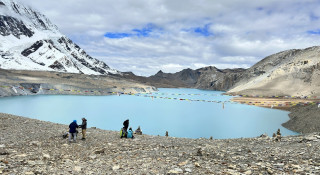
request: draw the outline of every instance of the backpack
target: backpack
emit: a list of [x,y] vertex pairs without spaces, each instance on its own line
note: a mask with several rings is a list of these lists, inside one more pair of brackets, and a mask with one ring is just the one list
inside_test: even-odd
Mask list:
[[133,134],[132,130],[129,130],[127,134],[127,138],[133,138]]
[[124,128],[121,128],[120,133],[120,138],[126,137],[127,135],[127,133]]

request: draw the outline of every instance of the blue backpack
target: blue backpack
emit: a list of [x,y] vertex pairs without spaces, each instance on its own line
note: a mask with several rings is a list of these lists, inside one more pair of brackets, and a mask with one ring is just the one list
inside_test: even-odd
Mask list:
[[133,134],[132,130],[128,130],[127,137],[128,138],[133,138]]

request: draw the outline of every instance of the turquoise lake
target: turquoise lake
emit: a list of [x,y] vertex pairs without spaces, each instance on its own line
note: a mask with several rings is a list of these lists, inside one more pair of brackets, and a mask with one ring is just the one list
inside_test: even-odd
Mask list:
[[[167,130],[172,137],[201,138],[199,137],[208,138],[211,136],[215,139],[219,139],[249,137],[256,137],[266,133],[270,136],[280,127],[282,135],[297,135],[297,133],[286,129],[280,125],[289,119],[288,114],[289,112],[240,104],[225,102],[223,107],[223,103],[196,101],[188,101],[179,99],[187,99],[213,101],[227,101],[233,97],[220,95],[224,92],[192,89],[180,89],[160,88],[158,94],[147,95],[155,97],[137,96],[133,95],[93,96],[53,95],[25,96],[0,98],[0,112],[23,116],[56,123],[69,124],[75,119],[80,124],[82,116],[88,119],[88,127],[95,127],[108,130],[114,130],[119,131],[122,127],[123,120],[130,119],[130,126],[134,130],[140,125],[144,134],[164,136]],[[164,99],[165,97],[178,99]]]

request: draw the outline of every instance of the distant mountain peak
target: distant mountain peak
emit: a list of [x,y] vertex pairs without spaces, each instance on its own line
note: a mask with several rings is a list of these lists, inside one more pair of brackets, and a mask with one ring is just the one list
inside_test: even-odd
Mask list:
[[89,56],[86,52],[64,35],[61,34],[57,26],[51,23],[49,19],[39,12],[14,0],[0,0],[0,68],[5,69],[34,70],[56,71],[61,72],[77,73],[101,75],[102,74],[119,74],[120,72],[111,68],[103,62]]

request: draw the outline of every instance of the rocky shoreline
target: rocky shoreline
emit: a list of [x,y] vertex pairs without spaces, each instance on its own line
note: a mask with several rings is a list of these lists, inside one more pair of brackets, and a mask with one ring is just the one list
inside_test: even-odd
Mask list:
[[320,133],[315,133],[304,135],[283,137],[279,143],[267,136],[253,138],[229,139],[223,140],[174,138],[161,136],[137,135],[135,139],[120,139],[118,131],[110,131],[93,128],[88,128],[86,141],[78,140],[74,143],[68,143],[67,139],[63,139],[62,135],[67,129],[66,125],[59,124],[21,117],[8,114],[0,114],[0,174],[124,174],[320,174]]
[[281,124],[286,128],[293,131],[300,133],[305,133],[320,132],[320,118],[319,113],[320,109],[317,104],[319,103],[319,99],[305,99],[271,98],[247,97],[237,97],[232,99],[232,101],[245,104],[258,106],[261,107],[272,108],[281,110],[285,110],[290,112],[289,117],[290,118],[288,122]]
[[0,97],[12,96],[31,95],[55,94],[72,95],[110,95],[109,91],[110,92],[136,93],[139,92],[152,92],[158,90],[154,87],[150,86],[138,83],[138,82],[117,77],[113,75],[86,75],[82,74],[62,73],[42,71],[30,71],[8,70],[0,69]]

